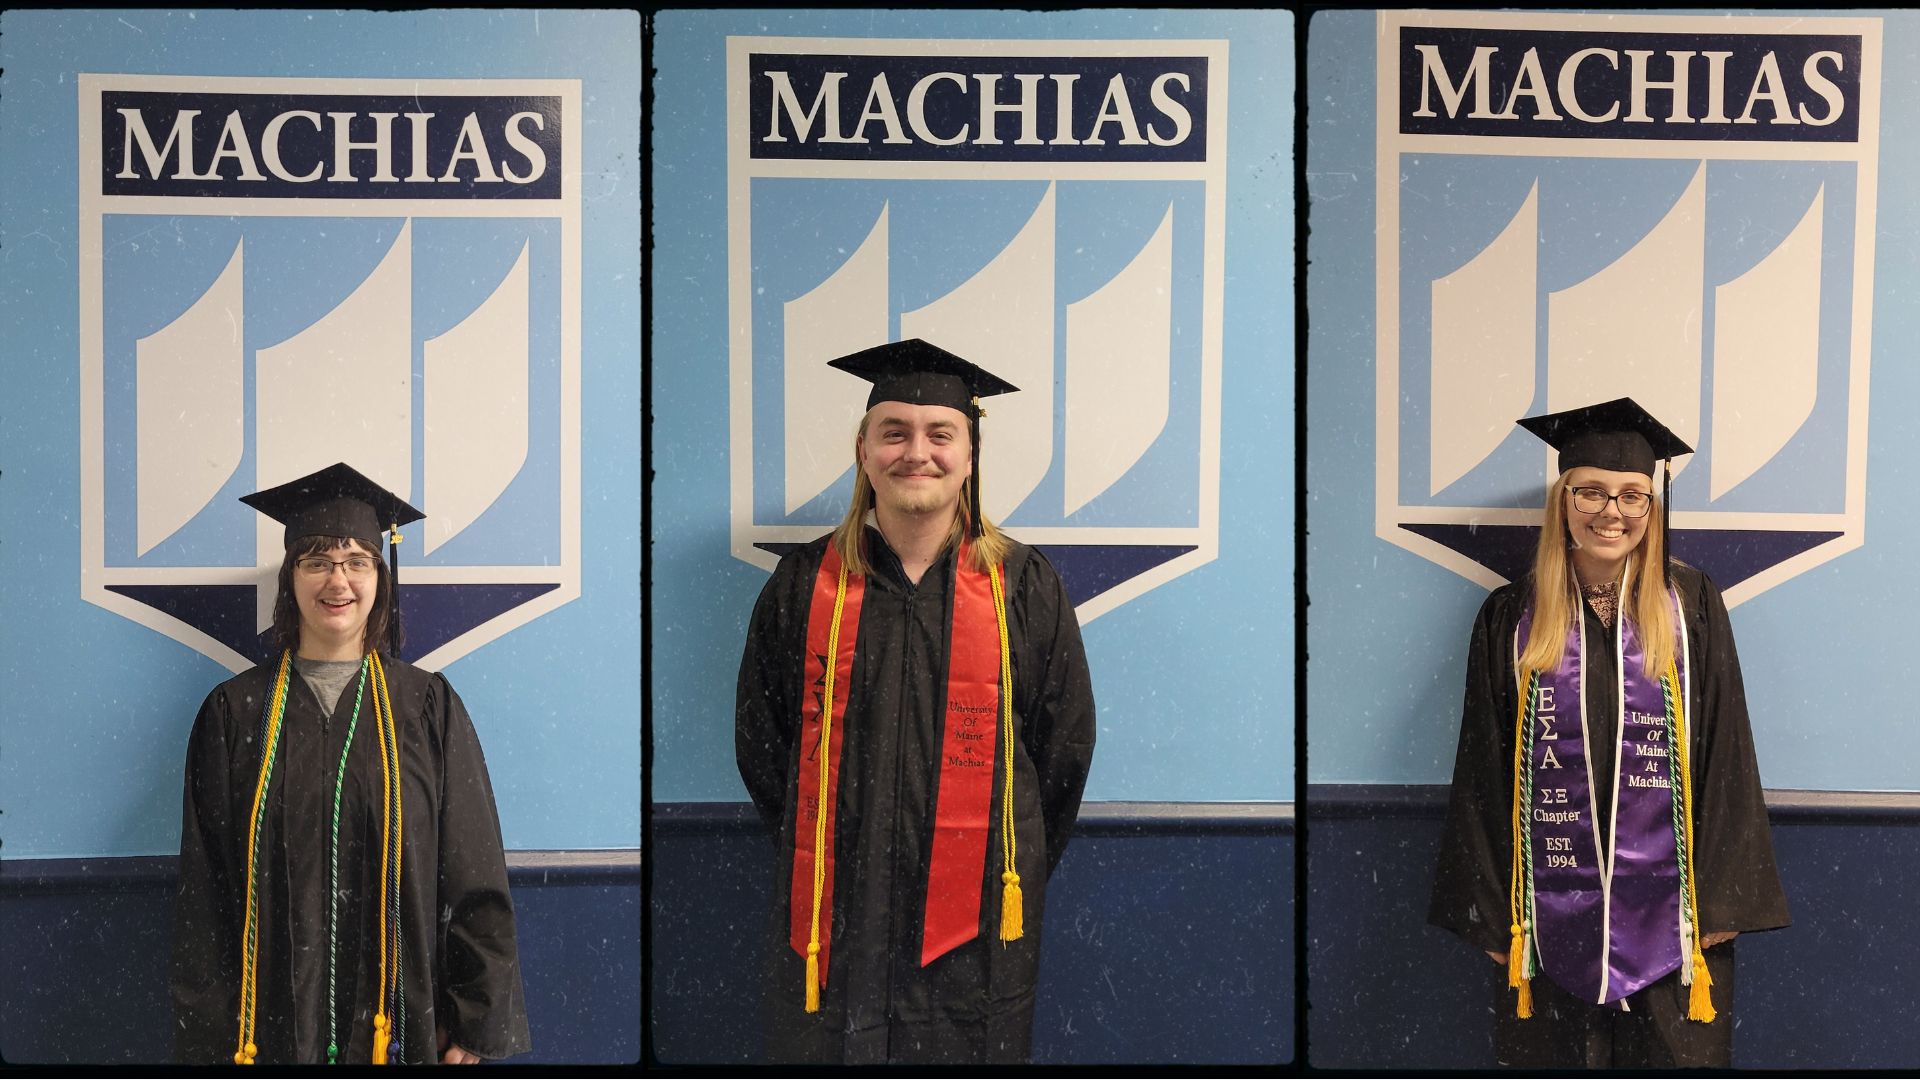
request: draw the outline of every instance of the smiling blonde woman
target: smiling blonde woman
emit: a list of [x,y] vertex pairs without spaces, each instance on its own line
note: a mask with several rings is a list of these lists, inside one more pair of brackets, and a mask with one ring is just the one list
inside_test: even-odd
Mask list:
[[1654,489],[1654,465],[1693,451],[1631,398],[1519,421],[1560,453],[1531,574],[1489,595],[1473,625],[1462,723],[1429,920],[1485,951],[1498,966],[1495,1050],[1502,1065],[1576,1067],[1730,1065],[1736,934],[1787,925],[1729,617],[1719,591],[1702,572],[1668,557],[1667,500]]

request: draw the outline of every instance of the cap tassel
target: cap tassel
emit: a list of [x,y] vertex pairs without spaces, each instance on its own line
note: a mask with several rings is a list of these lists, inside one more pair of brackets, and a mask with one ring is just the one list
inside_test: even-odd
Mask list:
[[817,1013],[820,1009],[820,995],[819,946],[817,942],[810,943],[806,962],[805,1011],[809,1013]]
[[1006,870],[1002,876],[1003,884],[1002,905],[999,936],[1001,941],[1012,941],[1021,939],[1024,933],[1023,920],[1023,896],[1018,873]]
[[1671,585],[1670,565],[1673,557],[1670,540],[1671,488],[1672,481],[1671,458],[1663,459],[1662,530],[1661,536],[1663,559],[1662,567],[1663,585],[1670,589]]
[[978,410],[978,397],[974,399],[977,414],[971,422],[971,431],[973,442],[973,468],[968,483],[970,491],[970,520],[968,524],[968,533],[971,537],[978,538],[983,534],[983,524],[984,511],[980,494],[981,449],[978,418],[985,415],[984,410]]
[[1713,1023],[1717,1014],[1711,1000],[1711,978],[1698,937],[1696,936],[1693,946],[1692,960],[1693,976],[1689,998],[1688,1019],[1704,1023]]
[[390,570],[391,586],[393,593],[390,612],[388,651],[395,660],[400,659],[399,652],[402,636],[400,606],[398,593],[399,583],[398,575],[399,567],[398,550],[403,537],[399,530],[400,524],[396,523],[390,528],[388,551]]

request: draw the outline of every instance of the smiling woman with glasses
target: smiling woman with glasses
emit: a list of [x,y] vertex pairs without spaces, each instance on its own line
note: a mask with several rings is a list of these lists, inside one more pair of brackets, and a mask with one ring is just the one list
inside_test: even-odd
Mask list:
[[286,527],[268,661],[223,683],[209,694],[196,720],[188,749],[172,974],[177,1059],[193,1063],[468,1063],[525,1052],[530,1046],[500,830],[479,736],[446,678],[404,663],[395,573],[378,555],[382,539],[423,514],[343,463],[242,500]]
[[1479,947],[1497,964],[1494,1043],[1501,1064],[1535,1068],[1730,1065],[1735,935],[1784,926],[1789,919],[1774,860],[1730,620],[1718,589],[1700,571],[1668,557],[1667,503],[1654,489],[1655,467],[1693,450],[1629,398],[1519,422],[1559,451],[1559,474],[1549,487],[1531,575],[1495,591],[1484,603],[1472,631],[1462,723],[1429,920]]

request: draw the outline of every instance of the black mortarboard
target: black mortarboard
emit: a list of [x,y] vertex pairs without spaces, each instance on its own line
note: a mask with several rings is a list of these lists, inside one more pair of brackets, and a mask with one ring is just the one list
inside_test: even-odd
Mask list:
[[980,416],[979,398],[1019,391],[1017,387],[961,357],[917,337],[879,345],[829,361],[829,365],[874,383],[865,407],[869,410],[885,400],[920,405],[940,405],[958,410],[968,418],[974,454],[973,469],[969,484],[971,503],[970,532],[979,536],[983,513],[980,495]]
[[976,399],[1011,392],[1019,389],[967,360],[921,339],[916,338],[879,345],[829,361],[830,365],[875,384],[867,400],[867,409],[883,401],[898,401],[922,405],[942,405],[959,410],[974,420],[981,414]]
[[303,537],[315,535],[354,537],[377,549],[384,531],[422,519],[426,515],[344,463],[337,463],[322,470],[278,486],[241,497],[241,501],[286,526],[283,543],[289,547]]
[[1519,420],[1518,424],[1559,451],[1559,473],[1586,466],[1653,476],[1655,462],[1693,453],[1693,449],[1632,399],[1624,397],[1603,403]]
[[1563,474],[1575,468],[1588,467],[1643,474],[1652,479],[1656,462],[1665,462],[1662,472],[1662,547],[1670,560],[1671,458],[1694,453],[1693,449],[1631,398],[1624,397],[1598,404],[1518,420],[1518,424],[1558,450],[1558,472]]
[[241,501],[285,526],[284,545],[289,547],[306,536],[338,536],[361,540],[377,553],[383,532],[391,531],[388,553],[395,597],[390,625],[390,646],[396,655],[401,634],[398,598],[398,559],[399,527],[422,519],[425,514],[346,464],[339,463],[278,486],[241,497]]

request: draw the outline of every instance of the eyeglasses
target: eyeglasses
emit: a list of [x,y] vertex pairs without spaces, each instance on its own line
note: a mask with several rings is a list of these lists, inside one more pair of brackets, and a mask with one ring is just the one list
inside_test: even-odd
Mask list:
[[1590,487],[1571,488],[1574,508],[1586,514],[1598,514],[1605,510],[1609,502],[1617,503],[1620,514],[1627,518],[1636,519],[1646,516],[1651,509],[1652,497],[1649,493],[1631,490],[1612,495],[1601,489]]
[[313,557],[302,558],[296,561],[296,568],[303,576],[315,578],[331,576],[335,567],[343,568],[347,576],[353,578],[361,578],[373,574],[380,561],[370,556],[354,556],[345,560],[336,562],[325,558]]

